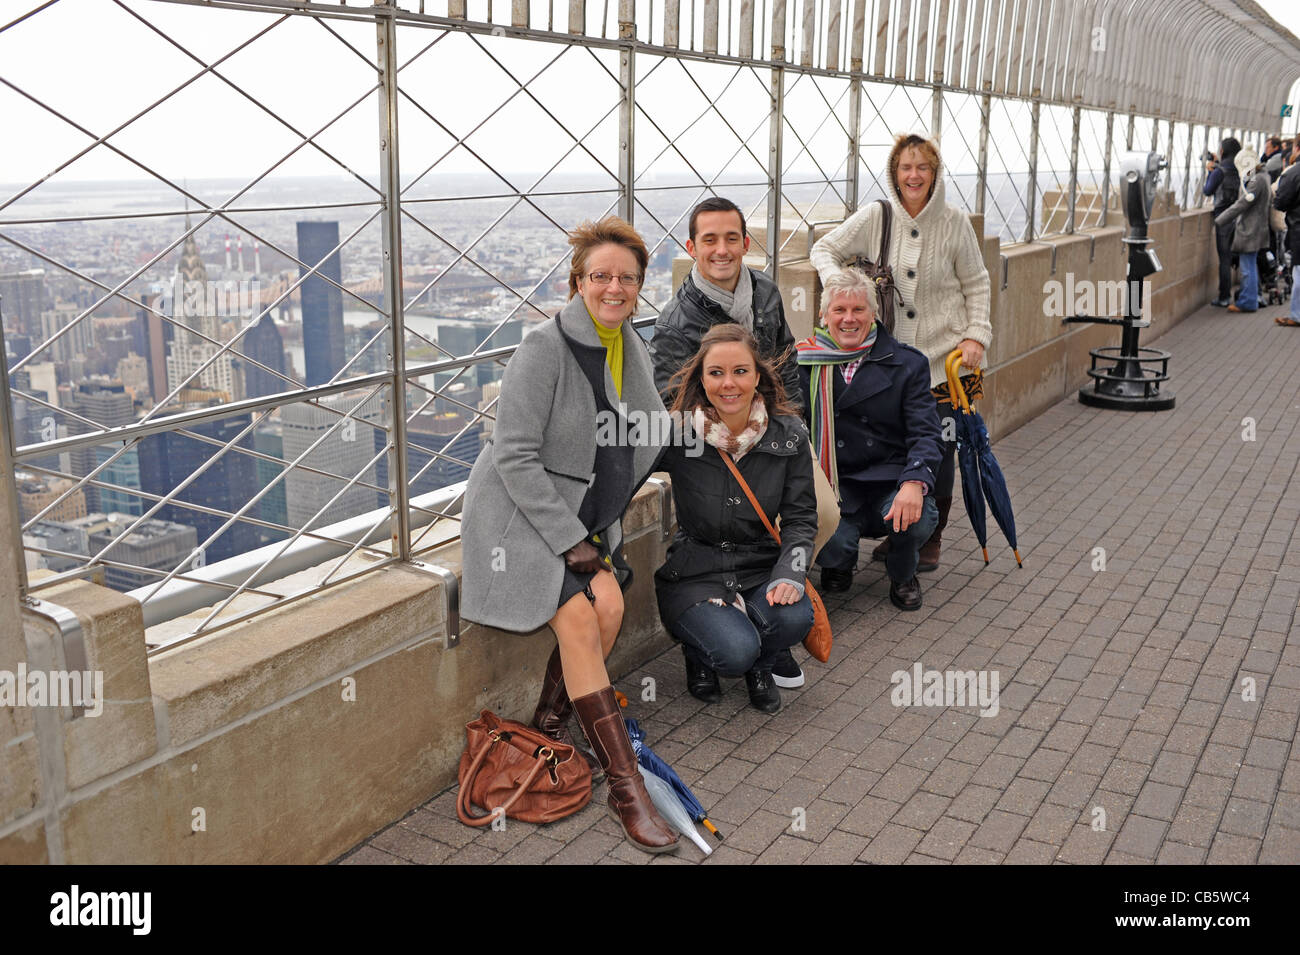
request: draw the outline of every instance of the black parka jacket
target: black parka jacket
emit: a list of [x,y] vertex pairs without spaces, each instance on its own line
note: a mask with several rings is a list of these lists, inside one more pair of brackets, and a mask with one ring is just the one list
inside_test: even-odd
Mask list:
[[667,627],[689,607],[714,597],[731,603],[736,592],[784,579],[803,583],[810,568],[817,521],[812,458],[805,424],[793,416],[773,416],[759,442],[735,464],[774,525],[779,515],[782,544],[777,545],[715,448],[700,441],[695,448],[676,440],[666,451],[659,466],[670,473],[678,528],[663,564],[654,575],[661,619]]
[[[671,407],[674,398],[669,392],[669,381],[697,352],[704,334],[715,325],[733,322],[724,309],[699,290],[688,273],[676,293],[657,318],[650,346],[656,384],[667,406]],[[774,362],[783,355],[788,355],[787,361],[776,369],[786,390],[788,400],[802,413],[798,373],[794,355],[794,337],[786,321],[779,287],[765,274],[749,269],[753,287],[754,334],[762,358]]]

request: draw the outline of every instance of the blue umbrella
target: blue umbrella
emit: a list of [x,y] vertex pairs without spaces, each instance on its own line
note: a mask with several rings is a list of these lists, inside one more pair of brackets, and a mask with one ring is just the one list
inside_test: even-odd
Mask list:
[[702,824],[720,840],[724,838],[709,819],[702,805],[690,789],[681,779],[676,772],[645,743],[645,732],[640,728],[636,719],[625,717],[625,723],[639,764],[671,786],[677,797],[694,822]]
[[945,361],[949,385],[949,396],[954,408],[957,437],[957,453],[962,473],[962,493],[968,515],[983,552],[984,562],[988,563],[985,503],[1012,547],[1018,566],[1023,566],[1018,550],[1015,522],[1005,477],[992,451],[986,427],[981,416],[973,411],[957,370],[962,355],[959,348],[951,353]]

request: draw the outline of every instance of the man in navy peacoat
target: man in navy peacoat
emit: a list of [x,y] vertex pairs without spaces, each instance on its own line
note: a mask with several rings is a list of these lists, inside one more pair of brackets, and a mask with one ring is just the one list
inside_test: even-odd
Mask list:
[[[843,364],[826,368],[831,378],[835,450],[841,500],[841,518],[839,528],[817,557],[825,591],[847,591],[858,559],[859,537],[890,537],[890,549],[886,564],[891,582],[891,600],[902,609],[912,610],[920,608],[920,588],[915,576],[919,551],[939,520],[932,494],[941,457],[941,429],[929,383],[929,364],[922,352],[900,343],[878,324],[875,341],[845,383]],[[919,520],[896,530],[893,521],[885,524],[899,490],[908,482],[919,482],[924,496]],[[800,365],[801,383],[805,409],[809,407],[810,368]]]

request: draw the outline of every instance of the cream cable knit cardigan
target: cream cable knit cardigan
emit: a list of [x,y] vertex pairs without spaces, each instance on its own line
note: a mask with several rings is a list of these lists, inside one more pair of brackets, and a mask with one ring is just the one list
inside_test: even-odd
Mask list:
[[[904,306],[896,306],[894,338],[921,351],[930,361],[931,387],[947,380],[943,360],[964,339],[971,339],[988,348],[993,337],[990,319],[990,282],[977,238],[966,212],[945,203],[944,185],[940,168],[932,197],[915,219],[906,212],[891,181],[888,186],[893,213],[890,263]],[[880,206],[874,200],[816,243],[809,258],[824,283],[857,255],[876,261],[880,232]],[[915,310],[915,318],[907,318],[908,309]]]

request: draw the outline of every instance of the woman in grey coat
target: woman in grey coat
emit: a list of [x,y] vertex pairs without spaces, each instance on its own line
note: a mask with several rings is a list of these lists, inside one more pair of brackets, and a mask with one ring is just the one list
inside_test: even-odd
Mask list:
[[1255,312],[1258,307],[1259,276],[1256,253],[1270,244],[1268,213],[1271,202],[1271,183],[1253,148],[1247,146],[1237,153],[1234,162],[1242,183],[1241,191],[1237,199],[1216,217],[1216,225],[1222,227],[1235,223],[1230,251],[1237,255],[1242,278],[1240,291],[1236,303],[1227,307],[1230,312]]
[[556,739],[571,744],[566,722],[574,711],[594,750],[597,765],[609,778],[609,806],[633,844],[649,853],[675,850],[678,836],[657,816],[645,788],[604,662],[621,628],[624,606],[618,576],[631,573],[621,559],[621,517],[632,496],[651,471],[668,437],[667,414],[656,390],[648,348],[630,324],[649,258],[644,242],[628,223],[613,216],[574,229],[569,301],[556,318],[538,325],[519,345],[503,375],[493,436],[479,455],[468,481],[462,518],[462,614],[468,620],[509,631],[535,631],[548,623],[558,642],[549,662],[533,724]]

